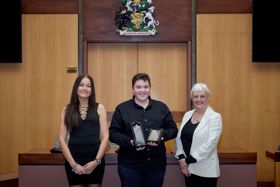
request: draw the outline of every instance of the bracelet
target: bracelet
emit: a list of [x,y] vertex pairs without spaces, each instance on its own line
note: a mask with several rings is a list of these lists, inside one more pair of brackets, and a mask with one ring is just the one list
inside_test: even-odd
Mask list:
[[99,166],[102,162],[101,159],[95,158],[95,160]]
[[72,171],[73,173],[78,164],[75,162],[74,166],[72,167]]

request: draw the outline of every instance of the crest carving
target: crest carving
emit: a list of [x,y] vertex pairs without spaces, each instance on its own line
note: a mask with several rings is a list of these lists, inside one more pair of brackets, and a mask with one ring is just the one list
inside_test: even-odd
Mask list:
[[155,19],[153,15],[155,8],[154,6],[151,6],[152,2],[152,0],[121,0],[121,6],[115,15],[116,31],[121,35],[129,35],[133,36],[138,35],[154,35],[159,32],[158,31],[156,27],[159,25],[159,21]]

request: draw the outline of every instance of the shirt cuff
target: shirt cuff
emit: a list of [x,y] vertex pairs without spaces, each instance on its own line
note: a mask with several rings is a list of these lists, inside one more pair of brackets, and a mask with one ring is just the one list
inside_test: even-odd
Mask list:
[[189,164],[197,162],[197,160],[193,157],[190,155],[189,156],[188,155],[186,159],[185,159],[187,164],[189,165]]
[[178,157],[179,161],[180,160],[185,158],[184,154],[180,154]]

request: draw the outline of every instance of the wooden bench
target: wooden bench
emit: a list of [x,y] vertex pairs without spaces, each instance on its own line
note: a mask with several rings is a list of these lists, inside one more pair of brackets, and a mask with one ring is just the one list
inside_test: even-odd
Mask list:
[[[46,149],[38,149],[25,153],[19,154],[19,187],[39,186],[42,187],[66,187],[68,184],[64,168],[64,163],[65,161],[62,154],[58,153],[52,154]],[[248,152],[240,148],[221,148],[218,153],[219,155],[221,172],[221,176],[218,181],[218,187],[257,187],[256,176],[256,170],[257,152]],[[174,157],[174,150],[167,150],[167,168],[163,187],[168,187],[172,186],[181,187],[185,187],[184,178],[181,173],[178,166],[178,162]],[[103,180],[102,187],[120,186],[120,183],[117,171],[117,154],[112,149],[105,155],[106,166]]]

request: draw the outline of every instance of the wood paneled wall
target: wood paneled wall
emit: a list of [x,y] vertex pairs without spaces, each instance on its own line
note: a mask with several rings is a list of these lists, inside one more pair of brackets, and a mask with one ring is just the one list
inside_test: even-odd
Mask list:
[[280,109],[280,87],[278,86],[280,81],[280,64],[266,63],[261,64],[253,63],[251,59],[252,18],[251,14],[203,14],[197,15],[197,80],[208,84],[212,93],[210,104],[223,115],[223,132],[220,144],[220,147],[233,146],[238,146],[250,151],[257,151],[258,155],[257,168],[257,181],[273,181],[274,174],[272,161],[265,157],[265,150],[275,150],[279,144],[280,140],[280,117],[279,113]]
[[79,0],[58,0],[60,1],[54,0],[21,0],[21,8],[22,14],[78,14],[79,10]]
[[[273,162],[265,157],[265,150],[275,150],[280,141],[280,104],[280,89],[278,85],[280,80],[280,64],[253,64],[251,60],[251,0],[231,0],[227,1],[217,0],[212,1],[202,0],[197,0],[197,12],[202,14],[197,15],[197,80],[207,83],[212,91],[211,104],[223,117],[224,129],[219,147],[238,146],[250,151],[258,151],[258,160],[257,164],[258,172],[257,181],[273,181],[274,174],[273,167]],[[34,13],[33,15],[23,15],[23,64],[0,64],[0,145],[2,149],[0,153],[0,174],[17,171],[17,154],[33,148],[48,148],[53,146],[59,127],[59,117],[62,107],[68,102],[71,89],[76,74],[66,74],[65,67],[69,65],[77,65],[78,39],[78,16],[73,14],[48,15],[35,13],[42,13],[40,8],[42,3],[34,4],[35,0],[23,0],[23,6],[28,3],[29,7],[23,7],[23,13]],[[97,99],[106,106],[107,111],[113,111],[117,104],[131,97],[131,77],[137,72],[144,71],[149,73],[152,79],[152,96],[166,102],[172,111],[182,111],[189,105],[188,101],[187,78],[189,70],[183,62],[187,61],[186,44],[168,44],[160,43],[156,44],[114,43],[92,43],[88,49],[89,72],[95,78]],[[76,13],[78,8],[78,0],[65,1],[69,5],[65,13]],[[54,11],[50,11],[50,1],[44,0],[44,11],[51,13],[60,13],[64,6],[60,6]],[[39,10],[30,10],[31,5],[35,5]],[[218,13],[242,13],[244,14],[214,14]],[[214,11],[212,7],[219,8]]]
[[60,114],[64,105],[69,102],[72,86],[77,74],[66,74],[66,66],[71,65],[77,66],[78,32],[78,20],[77,15],[62,15],[46,15],[42,14],[38,15],[34,14],[32,15],[22,15],[23,30],[22,34],[23,42],[23,62],[20,64],[0,64],[0,83],[1,87],[0,94],[0,145],[1,149],[0,154],[0,173],[7,173],[17,171],[18,167],[18,153],[27,151],[34,148],[50,148],[54,145],[56,136],[58,135],[60,119]]
[[251,13],[252,11],[252,1],[254,0],[210,0],[212,1],[206,0],[197,0],[195,1],[196,7],[196,13],[201,14],[206,13],[204,14],[215,13],[223,13],[227,14],[232,13]]
[[153,44],[139,44],[138,51],[138,72],[146,72],[150,75],[152,83],[152,90],[151,95],[156,99],[162,100],[167,104],[171,111],[186,111],[189,94],[187,90],[187,62],[187,48],[186,43],[155,43]]
[[94,43],[89,45],[88,53],[88,72],[94,77],[96,90],[97,100],[104,104],[108,111],[114,111],[116,105],[132,97],[131,80],[133,75],[139,72],[146,72],[150,75],[152,87],[152,91],[151,94],[153,98],[164,101],[172,111],[185,111],[187,108],[188,95],[187,88],[187,46],[183,43],[162,43],[154,44],[144,43],[140,44],[134,43]]
[[127,37],[121,36],[116,33],[116,26],[114,21],[115,13],[121,6],[121,1],[117,0],[83,0],[83,40],[89,42],[113,42],[111,43],[120,42],[126,42],[187,42],[191,40],[191,36],[192,26],[191,22],[192,20],[191,12],[192,2],[191,0],[173,0],[171,4],[169,0],[153,1],[151,6],[155,6],[155,10],[153,15],[155,19],[159,21],[160,24],[156,27],[160,32],[154,36],[139,36]]
[[111,43],[95,43],[89,45],[88,52],[88,73],[94,78],[95,84],[96,96],[96,100],[104,105],[107,111],[113,111],[118,103],[132,97],[131,92],[131,78],[137,71],[137,45],[133,44]]
[[[107,111],[113,112],[118,104],[128,99],[132,98],[132,89],[131,80],[134,74],[141,72],[145,72],[150,75],[152,88],[151,93],[152,98],[160,100],[166,103],[171,111],[180,111],[172,114],[179,114],[181,119],[183,114],[187,109],[189,99],[187,88],[188,84],[187,79],[188,66],[187,57],[187,43],[90,43],[88,49],[88,73],[94,77],[95,82],[96,96],[97,100],[104,105]],[[175,146],[174,139],[165,143],[169,150],[175,150]],[[176,121],[177,116],[173,116]]]

